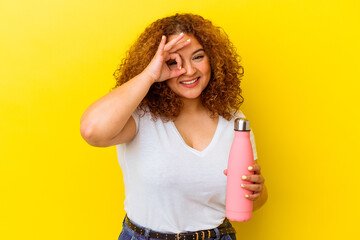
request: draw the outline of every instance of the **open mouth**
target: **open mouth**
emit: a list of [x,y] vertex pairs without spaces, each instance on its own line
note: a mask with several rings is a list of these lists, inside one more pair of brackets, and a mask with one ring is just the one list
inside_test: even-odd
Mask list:
[[195,79],[190,81],[185,81],[179,83],[186,85],[192,84],[198,81],[200,77],[199,77]]

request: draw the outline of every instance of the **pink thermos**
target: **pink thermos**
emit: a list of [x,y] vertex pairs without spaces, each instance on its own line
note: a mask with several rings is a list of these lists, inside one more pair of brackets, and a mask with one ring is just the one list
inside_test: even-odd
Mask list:
[[249,121],[243,118],[235,118],[234,125],[235,135],[232,144],[229,155],[227,173],[226,205],[226,217],[230,220],[239,222],[248,221],[252,217],[253,201],[245,198],[246,194],[250,195],[252,192],[241,187],[242,183],[247,184],[251,183],[243,180],[242,181],[242,176],[252,174],[248,169],[249,166],[253,166],[254,162],[253,152],[250,137],[250,126]]

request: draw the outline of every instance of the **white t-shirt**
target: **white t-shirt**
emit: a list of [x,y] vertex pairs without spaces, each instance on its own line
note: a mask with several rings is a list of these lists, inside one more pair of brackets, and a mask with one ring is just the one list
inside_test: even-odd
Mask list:
[[[156,121],[151,121],[151,113],[146,113],[144,117],[140,117],[136,110],[133,114],[136,124],[136,134],[133,140],[127,143],[117,145],[118,158],[123,174],[125,189],[125,210],[129,218],[137,224],[160,232],[174,233],[214,228],[221,224],[225,217],[225,203],[227,178],[222,171],[227,168],[229,153],[234,136],[234,121],[228,121],[220,116],[216,130],[211,143],[202,151],[195,150],[186,144],[172,121],[164,123],[159,117]],[[255,161],[257,157],[254,137],[251,130],[250,135]],[[245,117],[241,111],[236,117]]]

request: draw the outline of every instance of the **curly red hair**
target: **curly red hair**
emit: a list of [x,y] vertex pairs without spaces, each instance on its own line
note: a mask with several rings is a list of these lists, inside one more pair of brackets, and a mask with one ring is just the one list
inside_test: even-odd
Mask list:
[[[232,118],[236,112],[240,107],[244,100],[241,94],[240,82],[244,72],[243,68],[239,63],[241,59],[237,53],[235,48],[222,28],[213,25],[212,22],[198,15],[192,14],[178,14],[157,20],[147,27],[127,52],[125,57],[113,75],[116,81],[115,89],[142,72],[151,61],[157,50],[162,35],[169,36],[183,32],[186,34],[194,36],[202,46],[209,58],[211,70],[211,77],[208,85],[203,91],[201,95],[201,99],[203,106],[207,108],[211,114],[211,117],[221,116],[228,120]],[[150,111],[153,119],[160,118],[165,121],[174,120],[179,114],[182,107],[182,102],[178,96],[163,82],[156,82],[150,88],[147,94],[138,107],[142,112]]]

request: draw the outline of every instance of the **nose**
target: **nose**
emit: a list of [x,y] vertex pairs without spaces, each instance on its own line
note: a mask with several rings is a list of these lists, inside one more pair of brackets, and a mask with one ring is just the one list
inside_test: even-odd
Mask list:
[[197,71],[195,66],[192,66],[194,65],[190,62],[188,62],[183,65],[185,65],[184,68],[186,72],[184,73],[189,76],[193,76],[196,72]]

